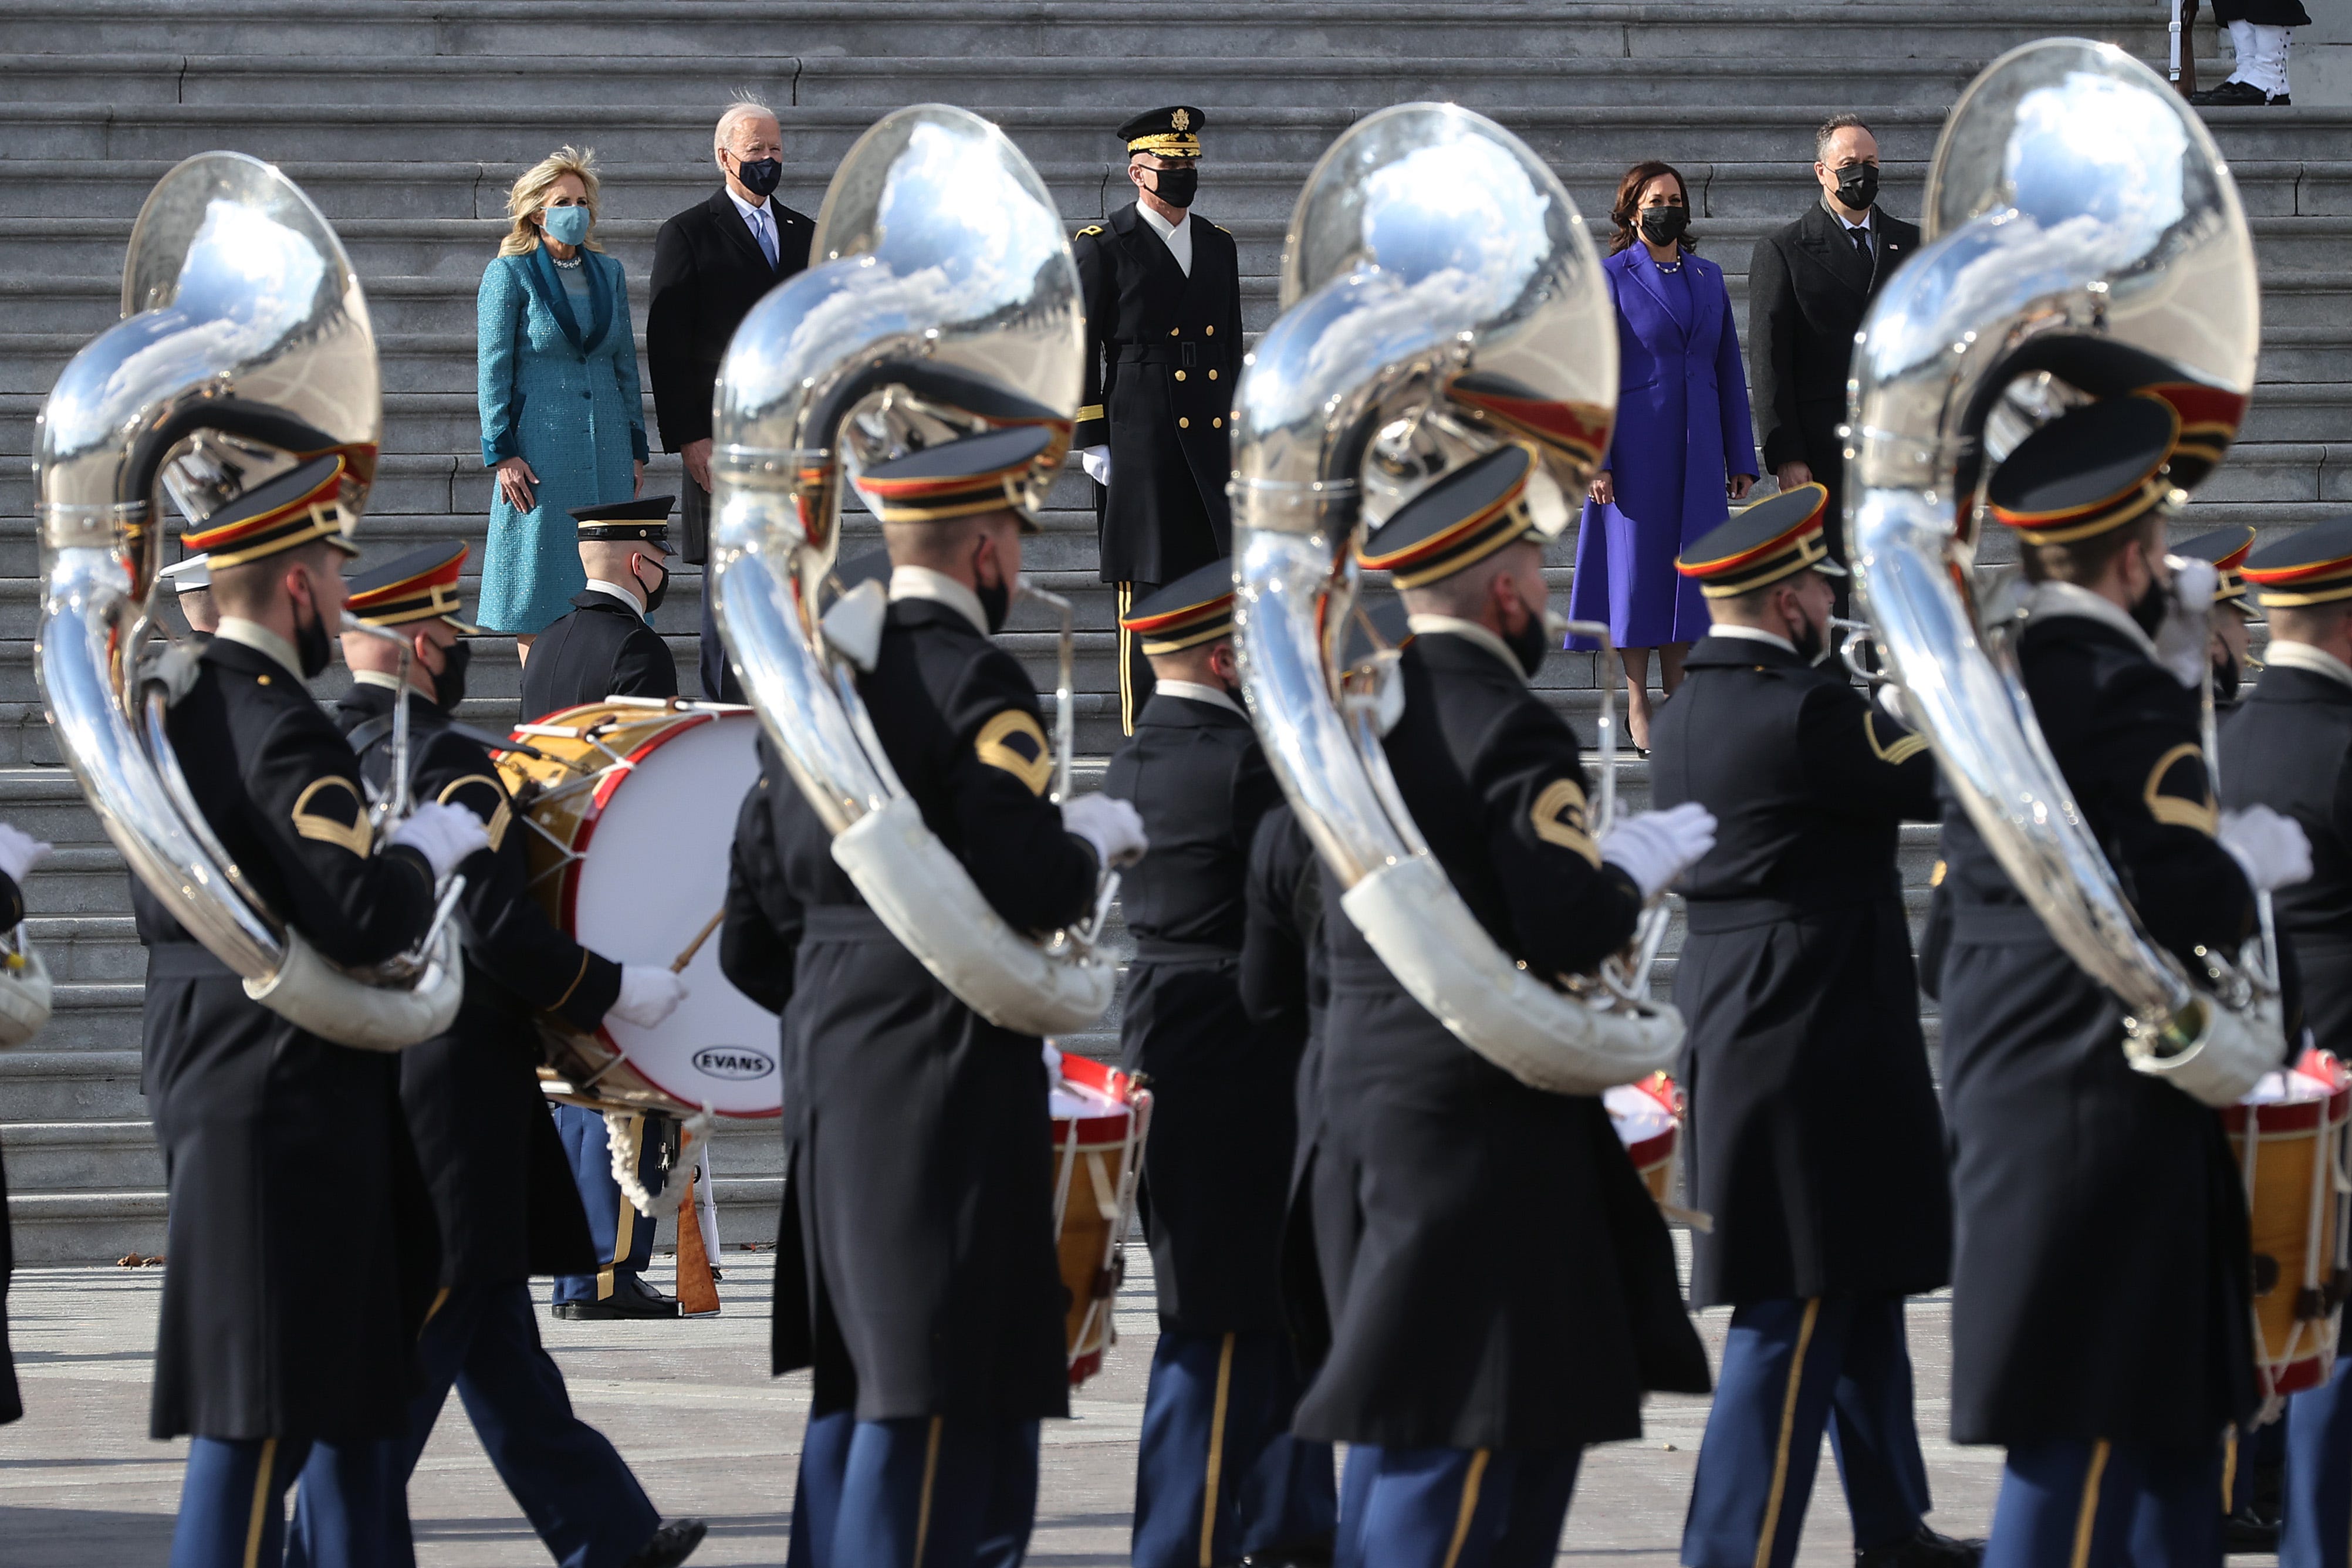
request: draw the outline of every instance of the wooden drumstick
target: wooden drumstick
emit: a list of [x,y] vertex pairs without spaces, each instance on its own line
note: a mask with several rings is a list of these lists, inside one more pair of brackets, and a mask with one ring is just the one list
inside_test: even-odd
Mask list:
[[723,908],[715,913],[670,965],[672,973],[682,973],[703,945],[722,922],[726,911]]

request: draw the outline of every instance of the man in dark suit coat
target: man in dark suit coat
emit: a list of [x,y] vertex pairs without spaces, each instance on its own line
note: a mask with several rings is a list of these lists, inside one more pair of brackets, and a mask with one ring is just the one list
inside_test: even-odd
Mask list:
[[[522,674],[521,717],[529,722],[561,710],[616,696],[668,698],[679,695],[674,658],[649,618],[666,596],[669,575],[667,513],[675,498],[661,496],[575,510],[579,547],[589,586],[572,600],[575,609],[549,626],[536,642]],[[657,581],[646,582],[647,571],[657,571]]]
[[[646,342],[657,423],[666,450],[681,454],[688,479],[683,505],[684,559],[698,565],[706,561],[713,389],[720,362],[738,324],[769,289],[806,267],[814,220],[771,199],[782,174],[781,128],[772,111],[756,103],[736,102],[722,114],[714,134],[714,157],[725,179],[721,191],[666,222],[656,236]],[[702,591],[699,668],[705,698],[740,703],[743,696],[727,662],[709,602],[710,575],[705,573]]]
[[[1828,490],[1826,533],[1832,559],[1844,561],[1842,425],[1846,416],[1846,385],[1853,341],[1868,302],[1887,276],[1920,244],[1919,229],[1877,208],[1879,154],[1875,138],[1857,116],[1842,113],[1817,132],[1814,173],[1822,197],[1803,217],[1759,239],[1750,260],[1748,332],[1751,403],[1765,464],[1783,489],[1819,480]],[[1839,584],[1842,614],[1846,585]]]

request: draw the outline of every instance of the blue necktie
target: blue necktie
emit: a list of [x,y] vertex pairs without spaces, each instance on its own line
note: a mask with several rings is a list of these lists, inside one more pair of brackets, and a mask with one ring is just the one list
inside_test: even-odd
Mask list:
[[762,252],[772,269],[778,263],[778,247],[771,228],[769,216],[764,207],[751,211],[752,227]]

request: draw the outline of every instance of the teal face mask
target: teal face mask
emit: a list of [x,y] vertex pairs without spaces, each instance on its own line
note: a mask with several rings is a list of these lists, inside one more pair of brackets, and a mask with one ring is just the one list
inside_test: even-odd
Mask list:
[[545,215],[545,231],[549,237],[566,246],[578,247],[587,238],[591,222],[589,210],[584,205],[549,208]]

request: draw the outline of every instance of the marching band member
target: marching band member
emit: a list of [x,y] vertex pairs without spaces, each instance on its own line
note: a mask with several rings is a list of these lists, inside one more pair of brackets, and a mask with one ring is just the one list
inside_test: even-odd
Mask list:
[[[454,1384],[488,1456],[557,1563],[573,1568],[615,1561],[632,1568],[670,1568],[689,1554],[706,1530],[698,1519],[665,1523],[610,1442],[572,1413],[560,1371],[541,1345],[528,1286],[530,1274],[581,1268],[593,1256],[587,1226],[538,1082],[534,1016],[543,1009],[588,1032],[608,1014],[647,1027],[658,1024],[684,995],[683,983],[662,965],[624,967],[579,945],[552,926],[527,889],[526,840],[485,738],[453,722],[468,665],[458,583],[467,547],[454,541],[416,549],[351,580],[350,612],[367,626],[397,629],[408,641],[407,688],[400,682],[401,649],[376,636],[346,632],[341,646],[354,682],[335,712],[371,785],[390,791],[394,705],[406,702],[412,797],[458,806],[481,822],[488,847],[464,862],[467,978],[464,1002],[450,1032],[404,1050],[398,1058],[401,1101],[439,1235],[437,1291],[417,1342],[424,1387],[409,1403],[404,1433],[386,1447],[393,1476],[404,1487]],[[302,1475],[288,1556],[289,1568],[333,1561],[311,1546],[318,1521],[341,1511],[341,1476],[315,1457]]]
[[1700,803],[1720,824],[1715,847],[1685,879],[1689,931],[1676,971],[1675,999],[1690,1028],[1682,1068],[1687,1201],[1714,1218],[1712,1231],[1693,1234],[1692,1305],[1734,1307],[1686,1521],[1680,1560],[1690,1568],[1784,1568],[1794,1560],[1825,1426],[1844,1482],[1861,1568],[1969,1564],[1979,1551],[1927,1529],[1929,1492],[1915,1426],[1903,1300],[1948,1282],[1951,1229],[1940,1114],[1929,1073],[1895,853],[1900,823],[1937,819],[1937,767],[1927,743],[1873,708],[1828,658],[1838,564],[1824,539],[1825,487],[1812,482],[1751,505],[1689,546],[1675,564],[1705,594],[1714,625],[1685,658],[1685,683],[1653,723],[1653,804]]
[[2210,612],[2215,704],[2218,712],[2226,716],[2237,708],[2241,687],[2252,665],[2249,625],[2259,618],[2248,603],[2248,587],[2242,570],[2254,542],[2255,531],[2252,525],[2239,524],[2205,533],[2173,548],[2172,554],[2210,563],[2216,570],[2216,583]]
[[[217,963],[151,968],[145,1087],[168,1171],[167,1252],[150,1433],[159,1439],[193,1435],[171,1560],[176,1568],[278,1561],[283,1493],[317,1447],[340,1471],[344,1509],[322,1522],[322,1549],[352,1564],[404,1559],[404,1515],[379,1458],[381,1440],[404,1431],[417,1315],[406,1310],[394,1220],[395,1168],[404,1155],[394,1057],[327,1043],[252,1000],[234,973]],[[235,864],[302,938],[336,963],[372,964],[406,949],[428,931],[438,880],[488,843],[480,821],[459,806],[427,801],[379,843],[355,756],[303,685],[327,668],[345,598],[341,562],[352,552],[339,496],[345,458],[329,454],[258,486],[184,536],[188,548],[207,552],[221,621],[165,723],[195,805]],[[319,1247],[332,1237],[335,1267],[319,1268]]]
[[[1644,1390],[1706,1391],[1706,1359],[1683,1308],[1669,1236],[1598,1099],[1538,1092],[1475,1054],[1411,997],[1344,915],[1327,879],[1323,904],[1330,971],[1312,1216],[1333,1338],[1294,1426],[1301,1436],[1349,1444],[1336,1560],[1342,1564],[1471,1567],[1550,1560],[1585,1445],[1638,1435]],[[1713,824],[1697,806],[1633,818],[1596,842],[1586,820],[1586,780],[1574,734],[1528,685],[1559,639],[1548,630],[1541,552],[1524,500],[1532,456],[1517,445],[1483,456],[1402,506],[1360,548],[1363,566],[1394,573],[1416,636],[1400,657],[1404,712],[1383,743],[1402,801],[1468,908],[1497,942],[1539,973],[1589,972],[1632,936],[1643,904],[1707,849]]]
[[1153,848],[1123,877],[1120,902],[1137,949],[1128,973],[1121,1017],[1123,1067],[1148,1076],[1155,1100],[1140,1191],[1160,1316],[1138,1458],[1132,1558],[1139,1568],[1328,1557],[1337,1507],[1329,1447],[1292,1439],[1287,1429],[1300,1388],[1284,1324],[1277,1270],[1297,1125],[1293,1096],[1277,1091],[1296,1068],[1297,1036],[1255,1025],[1238,994],[1249,853],[1261,819],[1282,797],[1238,696],[1230,560],[1217,559],[1134,605],[1121,622],[1150,661],[1156,684],[1126,746],[1110,759],[1103,793],[1134,804]]
[[[2222,1432],[2254,1406],[2246,1197],[2217,1111],[2126,1062],[2121,1006],[2059,946],[1963,812],[1948,808],[1943,828],[1952,930],[1942,972],[1945,1100],[1955,1180],[1952,1437],[2009,1450],[1986,1562],[2013,1564],[2216,1561]],[[2017,653],[2025,688],[2062,774],[2152,936],[2198,974],[2197,947],[2234,952],[2254,926],[2254,888],[2286,885],[2309,870],[2301,832],[2266,813],[2218,816],[2200,742],[2199,695],[2208,655],[2207,607],[2196,593],[2176,596],[2162,533],[2179,416],[2155,397],[2118,395],[2073,410],[2018,443],[1987,489],[1991,517],[2016,531],[2030,595]]]
[[[2262,679],[2221,733],[2221,794],[2229,809],[2267,805],[2298,824],[2311,843],[2312,876],[2276,896],[2273,912],[2282,942],[2291,943],[2313,1044],[2341,1058],[2352,1058],[2352,520],[2336,518],[2244,558],[2242,574],[2256,591],[2271,628]],[[2284,1491],[2277,1550],[2282,1568],[2334,1568],[2352,1557],[2352,1390],[2347,1390],[2348,1361],[2340,1355],[2329,1384],[2290,1398],[2286,1410]]]
[[[1064,1298],[1055,1253],[1048,1089],[1039,1042],[991,1025],[947,991],[866,906],[831,855],[831,835],[762,741],[766,833],[737,846],[723,952],[796,949],[782,1035],[788,1178],[778,1245],[774,1370],[816,1369],[793,1511],[793,1563],[811,1568],[1018,1561],[1035,1508],[1038,1420],[1067,1413]],[[1091,909],[1101,868],[1131,861],[1145,846],[1132,806],[1094,795],[1055,807],[1047,796],[1055,765],[1034,689],[1018,663],[991,642],[1009,612],[1032,520],[1009,500],[1008,481],[1029,472],[1054,436],[1043,422],[949,441],[865,469],[857,484],[880,520],[893,567],[878,652],[857,685],[888,761],[930,827],[1011,927],[1039,931],[1076,923]],[[787,928],[761,931],[774,908]]]
[[[30,869],[49,853],[53,847],[7,824],[0,822],[0,936],[15,930],[26,914],[22,885]],[[19,1419],[24,1413],[8,1338],[5,1302],[13,1265],[13,1247],[7,1217],[5,1169],[0,1169],[0,1426]]]

